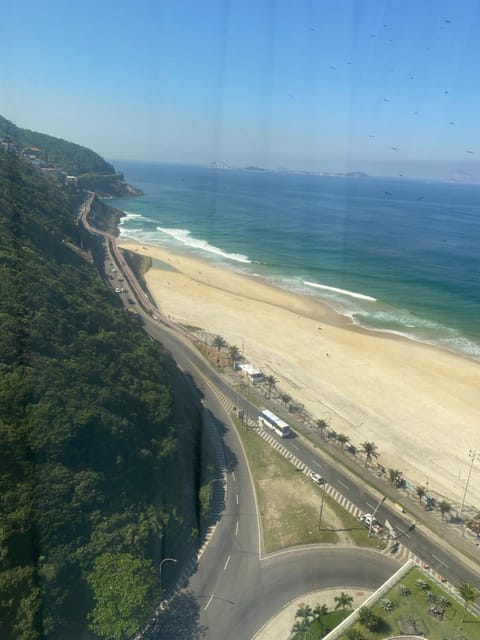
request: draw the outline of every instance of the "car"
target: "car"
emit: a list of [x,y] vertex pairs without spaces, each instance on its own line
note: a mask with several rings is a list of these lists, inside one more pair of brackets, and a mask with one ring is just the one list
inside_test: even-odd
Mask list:
[[128,303],[131,304],[135,304],[135,301],[131,298],[129,296],[128,301]]
[[117,287],[116,289],[115,287],[115,293],[121,293],[121,289]]
[[316,484],[321,485],[325,484],[325,479],[319,474],[314,472],[310,472],[310,477]]
[[361,523],[368,529],[371,530],[377,534],[380,534],[383,530],[382,526],[375,518],[372,514],[367,513],[361,516],[360,519]]

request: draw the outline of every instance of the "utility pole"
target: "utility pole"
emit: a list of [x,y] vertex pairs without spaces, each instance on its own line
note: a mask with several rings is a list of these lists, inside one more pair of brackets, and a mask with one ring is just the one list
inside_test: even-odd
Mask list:
[[480,459],[480,453],[475,450],[469,450],[469,458],[471,458],[471,462],[465,488],[460,510],[460,515],[462,515],[469,485],[471,474],[475,460]]
[[383,496],[385,497],[381,498],[376,507],[373,513],[372,512],[369,528],[368,537],[370,537],[375,516],[380,506],[385,502],[387,496]]

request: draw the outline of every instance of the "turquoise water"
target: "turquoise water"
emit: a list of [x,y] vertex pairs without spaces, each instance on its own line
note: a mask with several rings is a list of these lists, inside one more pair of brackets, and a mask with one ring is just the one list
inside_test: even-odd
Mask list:
[[141,188],[146,195],[138,198],[112,200],[112,204],[127,212],[121,224],[121,233],[138,241],[193,253],[229,268],[261,276],[284,288],[320,298],[364,327],[398,333],[417,340],[442,346],[480,361],[480,186],[374,178],[359,179],[260,172],[214,170],[209,168],[126,162],[117,164],[129,182]]

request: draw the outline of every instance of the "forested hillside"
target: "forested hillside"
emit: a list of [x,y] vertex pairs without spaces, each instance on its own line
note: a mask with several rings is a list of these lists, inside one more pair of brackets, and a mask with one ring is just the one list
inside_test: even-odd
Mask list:
[[0,636],[3,640],[113,638],[127,638],[136,630],[159,598],[158,565],[164,555],[179,557],[180,550],[188,547],[197,527],[195,486],[198,433],[194,410],[177,411],[175,369],[157,344],[152,343],[106,288],[91,265],[69,249],[63,240],[77,240],[73,211],[67,195],[14,154],[0,151]]

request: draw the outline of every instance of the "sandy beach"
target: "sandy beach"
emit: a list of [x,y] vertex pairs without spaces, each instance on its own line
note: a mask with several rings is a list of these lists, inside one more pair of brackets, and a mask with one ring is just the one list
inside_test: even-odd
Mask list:
[[[447,351],[398,337],[360,330],[316,299],[278,289],[254,277],[242,275],[187,255],[175,254],[162,248],[144,245],[122,238],[119,246],[158,260],[144,277],[161,310],[178,322],[199,327],[213,334],[219,334],[230,344],[243,349],[247,360],[278,379],[278,387],[306,407],[314,417],[327,419],[334,431],[346,433],[357,446],[367,439],[377,444],[382,466],[401,470],[410,482],[427,486],[432,492],[446,497],[454,504],[461,504],[470,467],[469,450],[480,450],[480,364]],[[480,460],[473,465],[466,503],[480,507]]]

